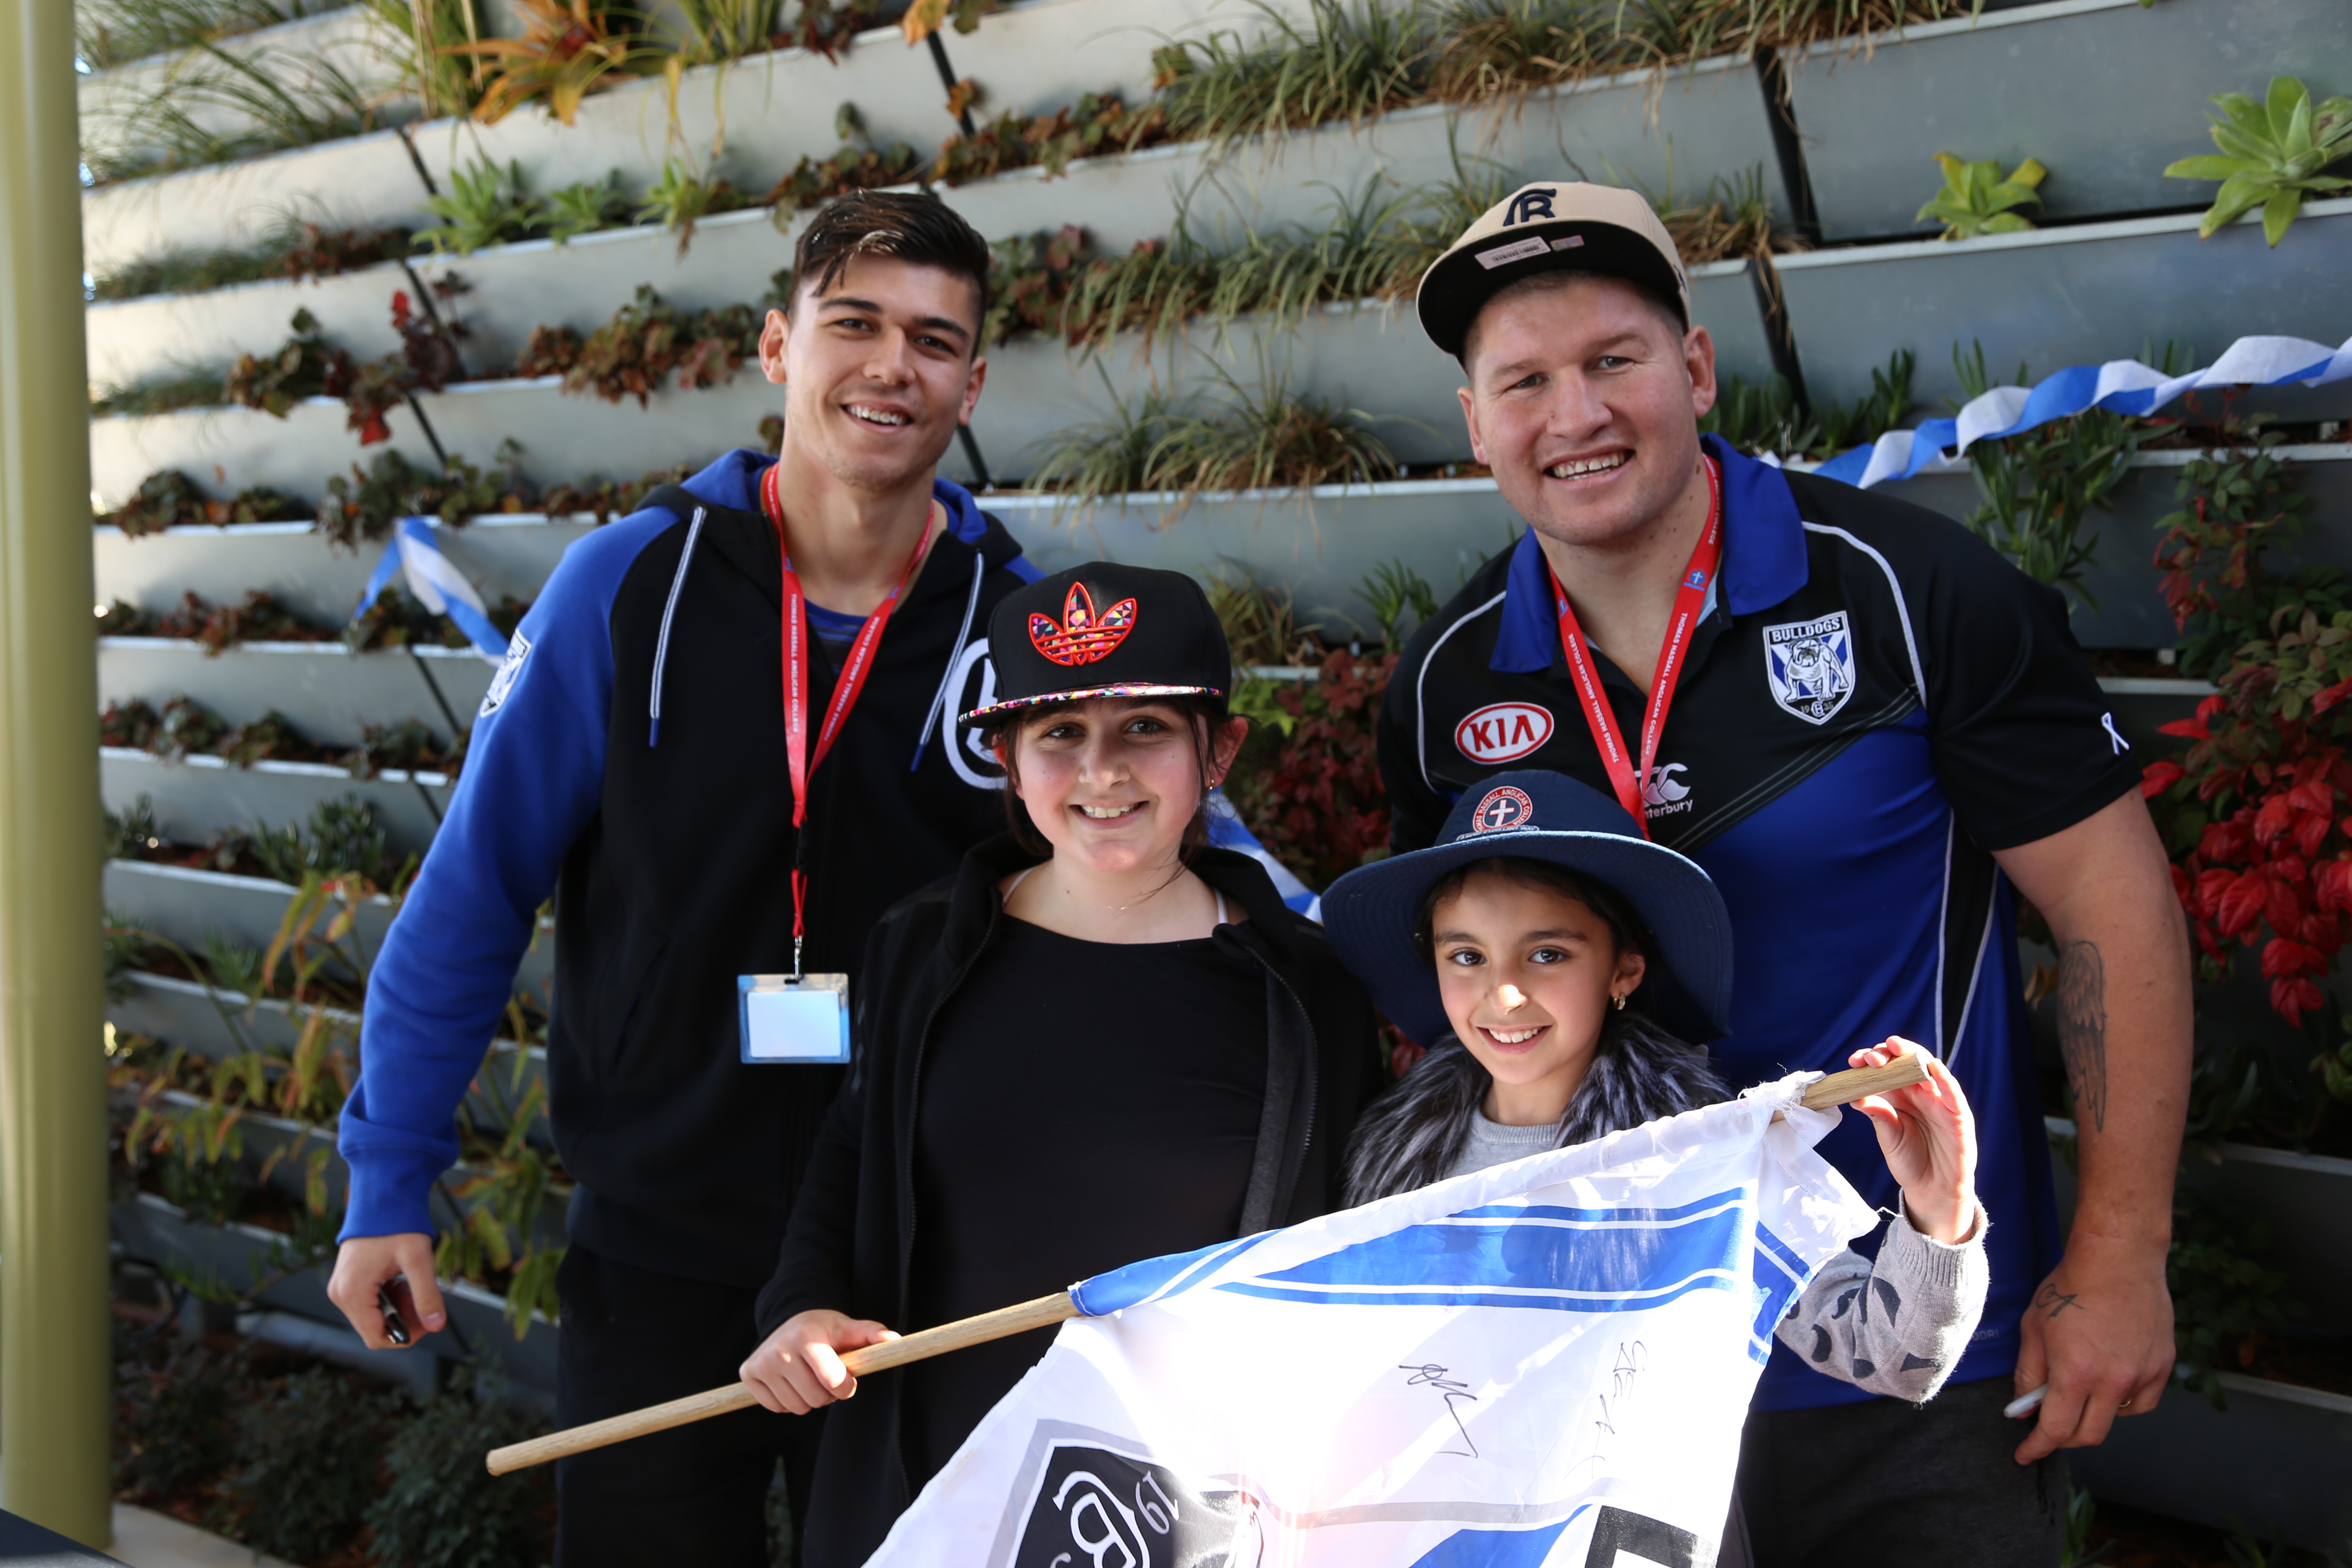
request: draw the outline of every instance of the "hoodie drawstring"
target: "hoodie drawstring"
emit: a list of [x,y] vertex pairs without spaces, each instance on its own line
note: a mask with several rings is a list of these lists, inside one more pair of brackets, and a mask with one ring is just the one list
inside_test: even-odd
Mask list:
[[704,508],[698,507],[693,513],[688,531],[665,606],[659,630],[652,677],[648,715],[649,720],[648,748],[658,747],[665,668],[675,615],[706,514]]
[[929,707],[909,769],[910,773],[919,769],[935,727],[939,724],[942,710],[950,700],[952,694],[949,689],[960,663],[972,626],[986,570],[985,555],[975,548],[972,579],[961,624],[942,675],[942,679]]

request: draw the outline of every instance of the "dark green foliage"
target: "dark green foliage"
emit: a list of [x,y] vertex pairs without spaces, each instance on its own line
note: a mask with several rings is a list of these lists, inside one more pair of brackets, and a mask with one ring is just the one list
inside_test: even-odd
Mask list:
[[91,416],[149,416],[193,407],[216,406],[228,400],[224,375],[216,371],[200,367],[184,367],[129,387],[110,388],[91,398]]
[[1716,405],[1700,422],[1700,430],[1717,434],[1740,451],[1825,460],[1856,446],[1870,444],[1903,421],[1912,404],[1910,386],[1916,360],[1909,350],[1897,350],[1884,369],[1873,369],[1874,392],[1850,406],[1826,402],[1816,405],[1810,414],[1801,408],[1788,382],[1776,372],[1760,384],[1750,384],[1737,375],[1724,376]]
[[343,396],[355,372],[347,353],[322,339],[316,318],[305,308],[298,310],[290,320],[290,336],[285,344],[267,357],[242,355],[230,372],[223,388],[226,400],[284,419],[298,401],[313,396]]
[[104,841],[108,858],[137,858],[145,851],[162,847],[163,841],[151,796],[142,794],[123,814],[118,815],[110,810],[103,812]]
[[89,298],[100,301],[133,299],[159,293],[201,292],[273,279],[299,280],[333,276],[406,255],[412,247],[404,229],[330,229],[289,218],[258,245],[247,248],[173,249],[95,277]]
[[352,1542],[373,1494],[388,1418],[396,1407],[396,1394],[363,1389],[348,1379],[316,1368],[290,1376],[265,1395],[247,1402],[238,1423],[234,1470],[223,1490],[223,1500],[239,1521],[237,1535],[249,1547],[298,1562],[310,1562],[331,1554]]
[[2176,1194],[2173,1239],[2168,1261],[2168,1281],[2175,1307],[2177,1351],[2189,1382],[2218,1409],[2225,1405],[2215,1365],[2227,1342],[2283,1325],[2289,1319],[2305,1315],[2304,1305],[2285,1296],[2286,1277],[2259,1261],[2268,1251],[2270,1237],[2267,1221],[2233,1211],[2186,1186]]
[[846,144],[830,158],[820,160],[805,157],[771,189],[764,200],[772,208],[772,219],[782,229],[798,209],[815,206],[846,191],[903,184],[912,179],[924,162],[913,149],[903,143],[894,143],[884,149]]
[[96,523],[115,525],[134,538],[174,526],[225,525],[304,519],[310,514],[308,506],[267,487],[250,487],[226,501],[210,500],[186,475],[177,470],[160,470],[148,476],[130,500],[114,511],[96,515]]
[[398,518],[407,515],[440,516],[446,524],[460,525],[472,515],[499,509],[500,499],[513,488],[510,471],[482,472],[460,456],[451,456],[446,475],[435,475],[412,464],[394,450],[380,454],[365,471],[352,464],[350,477],[330,477],[317,513],[317,528],[335,544],[355,550],[361,542],[386,538]]
[[449,1393],[434,1399],[394,1436],[384,1455],[390,1487],[368,1510],[378,1562],[385,1568],[506,1568],[540,1562],[545,1548],[541,1520],[551,1504],[553,1481],[550,1467],[540,1467],[501,1478],[488,1475],[481,1459],[488,1450],[536,1436],[543,1427],[502,1405],[503,1377],[487,1369],[478,1375],[478,1401]]
[[351,795],[320,802],[308,826],[271,828],[257,823],[243,837],[243,846],[267,874],[286,884],[299,886],[309,872],[331,877],[353,873],[383,886],[388,859],[385,833],[372,806]]
[[643,405],[673,376],[681,391],[717,385],[730,380],[744,361],[755,355],[765,312],[747,304],[688,310],[666,303],[650,285],[639,285],[632,301],[583,340],[572,328],[536,328],[515,371],[521,375],[562,374],[566,394],[592,393],[613,404],[633,395]]
[[218,1473],[232,1458],[235,1434],[231,1415],[237,1387],[247,1370],[242,1357],[190,1346],[157,1364],[132,1364],[118,1369],[115,1408],[114,1486],[117,1492],[133,1500],[159,1498]]

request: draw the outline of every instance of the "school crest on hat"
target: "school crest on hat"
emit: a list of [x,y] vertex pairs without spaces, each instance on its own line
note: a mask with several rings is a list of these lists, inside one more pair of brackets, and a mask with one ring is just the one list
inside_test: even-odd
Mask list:
[[1852,697],[1855,686],[1856,664],[1848,614],[1842,609],[1811,620],[1763,626],[1768,685],[1775,701],[1785,710],[1810,723],[1821,725],[1835,715]]

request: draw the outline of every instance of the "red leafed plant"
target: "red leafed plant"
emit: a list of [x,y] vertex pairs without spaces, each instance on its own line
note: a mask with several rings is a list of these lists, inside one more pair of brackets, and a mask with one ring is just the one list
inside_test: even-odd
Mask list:
[[1375,756],[1375,726],[1382,695],[1397,661],[1395,654],[1357,655],[1340,647],[1322,658],[1317,680],[1277,684],[1261,694],[1238,692],[1236,706],[1266,731],[1266,751],[1254,753],[1254,765],[1237,772],[1230,789],[1237,810],[1268,851],[1317,889],[1323,888],[1388,846],[1389,813]]
[[2273,1007],[2293,1026],[2328,1005],[2321,985],[2352,930],[2352,622],[2339,574],[2314,567],[2274,577],[2264,570],[2264,549],[2298,530],[2301,500],[2285,492],[2283,466],[2266,437],[2251,447],[2192,461],[2181,480],[2186,510],[2169,516],[2156,561],[2166,571],[2165,594],[2185,633],[2183,672],[2210,679],[2220,689],[2189,719],[2163,725],[2163,732],[2191,742],[2185,754],[2148,764],[2142,783],[2174,856],[2173,877],[2210,978],[2232,968],[2232,944],[2259,951]]

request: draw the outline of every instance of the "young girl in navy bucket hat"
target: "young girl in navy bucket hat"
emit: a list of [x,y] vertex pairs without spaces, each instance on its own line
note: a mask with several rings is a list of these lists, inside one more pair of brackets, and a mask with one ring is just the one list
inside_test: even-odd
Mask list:
[[[1692,860],[1649,841],[1618,803],[1560,773],[1531,770],[1496,774],[1457,804],[1434,846],[1353,870],[1326,892],[1321,909],[1332,946],[1393,1023],[1432,1049],[1361,1119],[1346,1156],[1347,1201],[1358,1205],[1504,1162],[1568,1146],[1728,1098],[1703,1045],[1727,1033],[1733,959],[1727,911],[1711,879]],[[1855,1068],[1920,1054],[1928,1081],[1861,1102],[1905,1195],[1874,1260],[1850,1249],[1826,1265],[1778,1327],[1779,1338],[1825,1372],[1874,1392],[1920,1403],[1935,1394],[1975,1330],[1986,1297],[1985,1217],[1973,1192],[1974,1127],[1960,1087],[1941,1063],[1904,1039],[1853,1052]],[[1743,1562],[1736,1506],[1723,1563]]]

